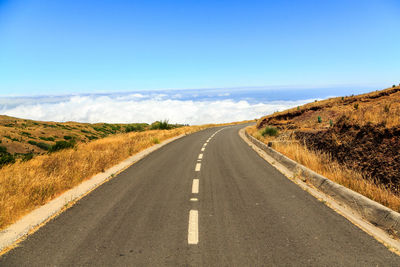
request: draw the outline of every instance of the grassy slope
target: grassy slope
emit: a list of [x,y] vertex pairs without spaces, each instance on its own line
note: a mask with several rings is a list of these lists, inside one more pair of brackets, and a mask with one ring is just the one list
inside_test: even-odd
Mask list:
[[[373,124],[379,124],[384,123],[387,128],[400,126],[400,86],[379,91],[353,96],[348,96],[333,98],[321,101],[313,102],[305,105],[269,115],[261,118],[257,124],[258,128],[268,124],[279,126],[286,128],[291,128],[317,130],[325,129],[330,127],[330,120],[334,124],[344,115],[356,123],[361,126],[369,122]],[[320,124],[317,117],[320,116],[322,121]]]
[[[288,110],[263,117],[257,122],[257,126],[247,130],[254,136],[265,142],[274,141],[274,148],[284,154],[323,175],[395,210],[400,211],[399,180],[400,159],[399,155],[400,141],[400,86],[383,90],[355,96],[340,97],[314,102]],[[280,131],[278,136],[261,135],[265,127],[275,127]]]
[[109,124],[101,123],[91,124],[87,123],[67,122],[62,123],[54,122],[36,121],[16,118],[3,115],[0,115],[0,136],[1,146],[6,147],[7,151],[12,154],[19,153],[24,154],[32,152],[37,154],[45,152],[47,151],[35,145],[28,143],[29,141],[33,141],[37,143],[41,142],[52,146],[57,141],[65,140],[69,136],[73,138],[78,142],[86,142],[97,139],[103,138],[110,135],[125,132],[127,126],[132,124]]

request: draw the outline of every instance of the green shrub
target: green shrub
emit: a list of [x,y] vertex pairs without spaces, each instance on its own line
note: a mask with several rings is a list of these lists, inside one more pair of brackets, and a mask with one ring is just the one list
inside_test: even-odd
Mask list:
[[393,84],[392,88],[395,88],[397,86]]
[[29,144],[34,145],[42,149],[47,151],[51,149],[51,145],[47,144],[48,143],[39,142],[39,143],[35,141],[31,140],[28,141]]
[[330,125],[332,128],[333,124],[333,121],[331,120],[329,120]]
[[317,119],[318,121],[318,123],[322,123],[322,119],[319,115]]
[[68,135],[62,137],[66,140],[70,140],[74,137],[70,136],[66,136]]
[[38,137],[42,140],[47,141],[54,141],[56,140],[52,137]]
[[53,147],[49,144],[40,142],[36,144],[36,146],[42,149],[47,151],[51,149]]
[[126,133],[134,131],[135,132],[140,132],[145,130],[144,126],[146,125],[144,124],[131,124],[126,126],[125,127],[125,131]]
[[273,127],[269,127],[267,126],[261,133],[262,136],[268,135],[269,136],[277,136],[279,133],[277,128]]
[[344,97],[341,97],[342,101],[344,101]]
[[13,138],[8,135],[6,136],[4,136],[4,137],[13,141],[20,141],[16,138]]
[[3,146],[0,146],[0,154],[8,153],[7,152],[7,148]]
[[29,140],[28,143],[32,145],[35,145],[36,147],[37,143],[38,142],[31,140]]
[[75,142],[72,140],[68,142],[66,141],[58,141],[50,148],[50,152],[53,152],[58,151],[63,149],[72,148],[75,146]]
[[153,140],[152,140],[154,144],[159,144],[160,142],[158,138],[153,138]]
[[10,164],[15,162],[15,157],[9,153],[7,152],[7,148],[3,146],[0,146],[0,166],[7,165],[5,164]]
[[168,120],[163,120],[165,121],[157,121],[151,124],[150,129],[153,130],[158,129],[163,130],[167,130],[173,128],[173,127],[174,126],[170,125]]
[[33,158],[34,154],[32,153],[26,153],[28,154],[23,154],[22,159],[22,161],[27,161]]
[[0,166],[4,166],[3,165],[15,163],[15,157],[12,155],[8,153],[4,154],[0,154]]
[[91,135],[84,135],[90,140],[94,140],[98,139],[98,137],[93,135],[89,136]]
[[355,104],[354,105],[354,109],[357,110],[358,110],[359,106],[359,104],[357,103]]

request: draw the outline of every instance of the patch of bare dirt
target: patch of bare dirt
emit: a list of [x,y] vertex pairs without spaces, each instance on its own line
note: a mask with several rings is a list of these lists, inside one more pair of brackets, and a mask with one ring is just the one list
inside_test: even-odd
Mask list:
[[351,168],[359,171],[365,175],[385,184],[393,190],[397,190],[398,185],[400,181],[400,127],[386,128],[384,124],[375,125],[369,124],[362,126],[353,123],[344,116],[336,122],[334,126],[325,130],[317,131],[296,131],[295,136],[307,145],[307,147],[312,149],[326,152],[331,154],[333,158]]

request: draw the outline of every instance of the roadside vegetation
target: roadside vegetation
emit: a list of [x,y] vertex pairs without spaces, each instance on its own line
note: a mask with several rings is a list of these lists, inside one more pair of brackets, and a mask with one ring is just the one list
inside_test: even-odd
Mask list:
[[[210,127],[228,125],[224,124],[217,125],[213,124],[197,126],[170,125],[167,121],[154,123],[157,125],[153,131],[149,124],[131,124],[115,128],[101,126],[97,131],[103,132],[110,130],[119,131],[118,133],[94,140],[85,142],[79,141],[81,137],[72,134],[68,135],[59,135],[64,140],[58,140],[54,143],[43,153],[34,155],[27,153],[0,167],[0,229],[4,229],[8,225],[14,222],[27,213],[51,200],[67,190],[119,163],[131,156],[151,146],[173,137],[183,134],[189,134]],[[0,155],[11,155],[6,148],[0,146]],[[34,146],[38,145],[40,141],[35,141]]]
[[257,126],[248,127],[247,131],[256,138],[265,143],[271,142],[276,150],[322,175],[394,210],[400,212],[400,178],[399,174],[400,164],[400,86],[395,86],[387,89],[366,94],[333,98],[321,101],[317,101],[291,109],[266,116],[257,121]]
[[6,149],[0,151],[0,167],[6,164],[14,163],[16,161],[22,160],[26,161],[38,155],[50,153],[67,148],[71,148],[80,143],[86,143],[113,135],[132,132],[140,132],[150,130],[165,130],[178,128],[184,126],[180,124],[170,124],[168,120],[158,121],[151,124],[143,123],[118,124],[100,123],[92,124],[86,123],[68,122],[62,123],[37,121],[20,119],[3,115],[0,115],[0,145]]

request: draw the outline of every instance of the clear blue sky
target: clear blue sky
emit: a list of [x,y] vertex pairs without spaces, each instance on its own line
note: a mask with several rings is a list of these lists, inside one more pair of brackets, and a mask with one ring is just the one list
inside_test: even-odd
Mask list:
[[0,0],[0,94],[34,94],[140,90],[176,88],[200,88],[286,85],[291,86],[371,85],[387,86],[400,82],[400,1],[396,0],[269,1],[110,1],[51,0],[47,1],[20,0],[8,1]]

